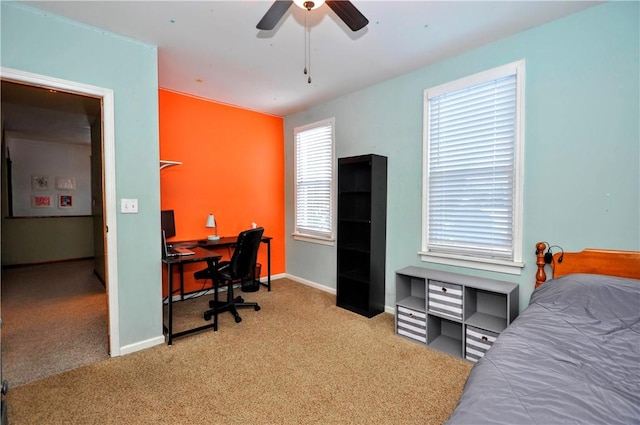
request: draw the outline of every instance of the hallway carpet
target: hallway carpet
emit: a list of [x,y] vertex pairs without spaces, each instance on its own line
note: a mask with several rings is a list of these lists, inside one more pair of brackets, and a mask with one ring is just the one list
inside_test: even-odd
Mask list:
[[1,335],[2,363],[3,378],[7,380],[12,388],[65,371],[103,360],[108,359],[107,304],[105,289],[94,274],[92,260],[77,261],[6,269],[2,270],[1,293],[1,312],[3,323]]

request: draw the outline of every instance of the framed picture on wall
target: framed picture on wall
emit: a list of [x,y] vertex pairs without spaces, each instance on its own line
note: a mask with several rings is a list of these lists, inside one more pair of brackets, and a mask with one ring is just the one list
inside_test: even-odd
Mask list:
[[48,176],[42,175],[32,175],[31,184],[32,182],[32,190],[34,190],[43,191],[48,190],[49,186],[48,181],[49,183],[49,179]]
[[76,189],[76,185],[75,178],[71,177],[64,177],[56,176],[56,189],[61,190],[74,190]]
[[65,194],[61,194],[57,197],[59,198],[58,203],[58,208],[69,209],[69,208],[73,208],[73,196],[71,195]]
[[51,206],[51,196],[47,195],[33,195],[32,198],[32,207],[35,208],[50,208]]

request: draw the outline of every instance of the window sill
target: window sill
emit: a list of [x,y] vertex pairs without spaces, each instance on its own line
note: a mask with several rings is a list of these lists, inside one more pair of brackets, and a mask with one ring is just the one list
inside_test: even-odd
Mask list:
[[302,234],[294,233],[292,235],[294,240],[313,243],[330,246],[335,246],[335,240],[316,236]]
[[522,269],[525,263],[519,262],[513,262],[500,260],[471,257],[420,251],[419,254],[421,257],[422,261],[440,264],[463,267],[487,271],[517,275],[521,275]]

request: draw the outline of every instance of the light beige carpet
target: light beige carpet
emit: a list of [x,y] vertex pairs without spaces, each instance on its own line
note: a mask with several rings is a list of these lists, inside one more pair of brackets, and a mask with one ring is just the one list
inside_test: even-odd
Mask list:
[[[246,299],[260,302],[262,311],[241,310],[243,321],[237,325],[229,313],[221,315],[219,333],[208,331],[176,339],[172,347],[162,345],[124,356],[103,361],[15,388],[7,395],[10,424],[375,424],[442,424],[455,406],[471,366],[468,362],[445,355],[395,336],[393,317],[385,313],[369,319],[335,306],[335,296],[286,279],[273,281],[273,290],[242,294]],[[176,304],[177,327],[203,324],[201,315],[209,296]]]
[[93,273],[93,260],[77,261],[8,269],[2,271],[1,303],[3,324],[2,331],[2,357],[3,377],[14,387],[54,374],[108,358],[107,305],[105,289]]

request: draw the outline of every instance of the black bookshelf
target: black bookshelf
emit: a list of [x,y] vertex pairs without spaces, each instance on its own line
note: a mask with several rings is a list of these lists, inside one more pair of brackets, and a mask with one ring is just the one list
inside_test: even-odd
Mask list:
[[338,159],[338,201],[337,254],[337,302],[338,306],[368,317],[372,317],[384,311],[385,297],[386,218],[387,192],[387,157],[370,154],[353,157]]

